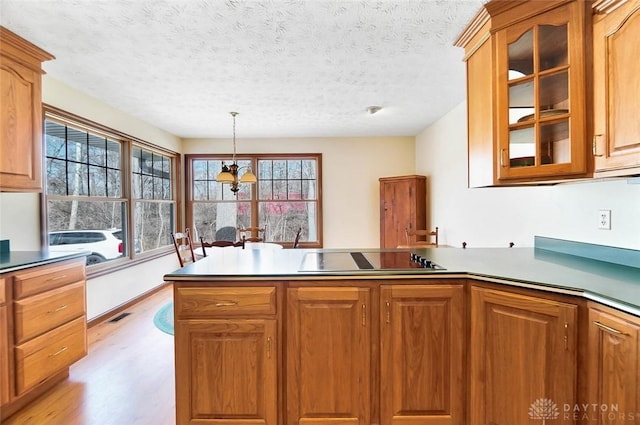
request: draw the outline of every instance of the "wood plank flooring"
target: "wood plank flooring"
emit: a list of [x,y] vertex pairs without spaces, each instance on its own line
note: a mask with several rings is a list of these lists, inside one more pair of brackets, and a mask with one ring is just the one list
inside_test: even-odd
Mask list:
[[175,425],[174,359],[174,337],[157,329],[153,323],[153,316],[158,309],[172,299],[172,286],[167,286],[139,303],[126,310],[130,315],[117,322],[105,322],[88,329],[88,355],[71,367],[69,378],[29,405],[4,421],[2,425]]

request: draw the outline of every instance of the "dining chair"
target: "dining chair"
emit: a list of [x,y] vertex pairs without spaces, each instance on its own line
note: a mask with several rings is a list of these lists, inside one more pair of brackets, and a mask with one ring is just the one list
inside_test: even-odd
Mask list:
[[293,248],[298,248],[299,246],[300,240],[302,233],[302,228],[299,228],[296,234],[293,245]]
[[217,241],[223,240],[228,241],[232,241],[232,242],[236,241],[237,233],[237,229],[233,226],[225,226],[215,231],[214,240]]
[[174,247],[179,260],[180,266],[183,267],[186,265],[196,261],[198,259],[194,251],[191,236],[188,228],[183,232],[179,232],[171,233],[172,238]]
[[238,229],[239,239],[248,242],[264,242],[264,238],[265,228],[255,227],[240,227]]
[[243,250],[245,247],[244,241],[241,240],[236,242],[232,241],[224,240],[218,240],[210,242],[205,242],[202,236],[200,236],[200,240],[201,246],[203,252],[203,256],[206,257],[207,255],[205,248],[220,247],[241,247]]
[[[438,247],[439,243],[438,238],[438,227],[435,227],[435,230],[431,231],[427,230],[411,230],[407,228],[405,229],[406,241],[406,246],[415,247],[430,247],[428,246]],[[411,240],[414,236],[417,240]]]

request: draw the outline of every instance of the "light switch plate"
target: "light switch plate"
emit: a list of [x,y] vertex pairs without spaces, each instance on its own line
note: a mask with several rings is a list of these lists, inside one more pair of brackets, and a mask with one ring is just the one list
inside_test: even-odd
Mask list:
[[611,230],[611,210],[600,210],[598,216],[598,228],[600,229],[607,230]]

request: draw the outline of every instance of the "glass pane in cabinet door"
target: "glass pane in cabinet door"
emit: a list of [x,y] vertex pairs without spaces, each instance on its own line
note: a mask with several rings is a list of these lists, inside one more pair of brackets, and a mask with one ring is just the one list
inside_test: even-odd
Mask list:
[[[539,103],[541,111],[551,110],[558,111],[554,113],[567,113],[569,105],[568,73],[567,70],[540,77]],[[545,114],[541,113],[541,118],[544,118]]]
[[540,72],[554,68],[567,65],[568,51],[567,24],[558,26],[548,25],[541,25],[539,28],[539,70]]
[[540,131],[540,158],[543,165],[548,164],[571,163],[571,149],[569,135],[569,119],[564,119],[557,121],[549,122],[541,124]]
[[508,76],[509,80],[513,80],[522,76],[531,75],[534,69],[533,64],[533,30],[530,29],[512,43],[508,44],[508,64],[510,72]]
[[535,131],[533,126],[509,131],[509,167],[515,167],[531,166],[535,165]]
[[512,84],[509,87],[509,124],[526,121],[533,118],[534,108],[534,87],[533,80],[529,79],[528,80]]

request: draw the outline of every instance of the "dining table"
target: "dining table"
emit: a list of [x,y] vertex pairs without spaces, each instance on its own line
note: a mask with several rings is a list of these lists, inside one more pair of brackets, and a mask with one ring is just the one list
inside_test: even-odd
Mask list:
[[284,247],[281,245],[276,243],[266,242],[245,242],[245,249],[281,249]]

